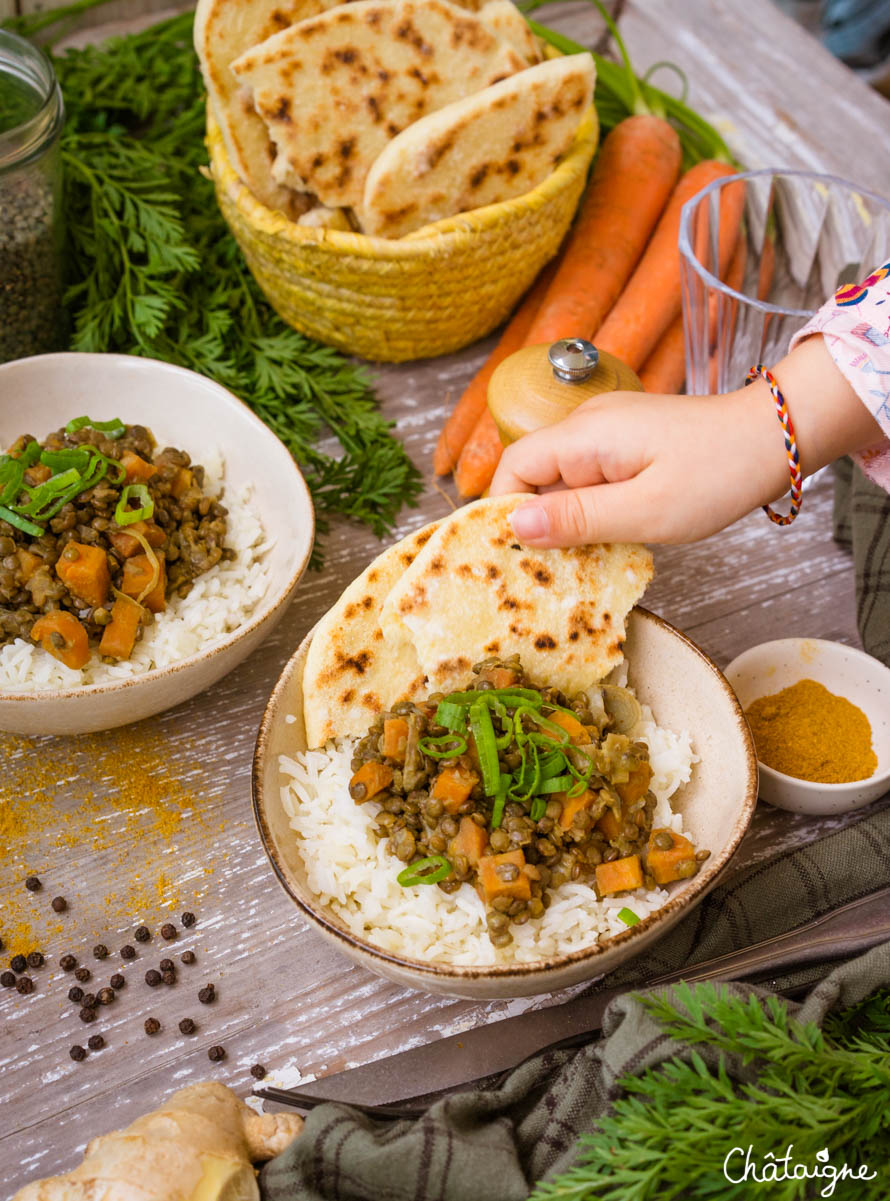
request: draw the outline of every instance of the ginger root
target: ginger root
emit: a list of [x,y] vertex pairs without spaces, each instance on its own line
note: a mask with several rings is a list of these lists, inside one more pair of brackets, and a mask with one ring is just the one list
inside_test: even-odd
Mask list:
[[293,1113],[257,1114],[224,1085],[206,1081],[175,1092],[160,1108],[135,1120],[125,1129],[95,1138],[87,1146],[82,1163],[68,1174],[26,1184],[11,1201],[260,1201],[253,1162],[277,1155],[302,1129],[304,1119]]

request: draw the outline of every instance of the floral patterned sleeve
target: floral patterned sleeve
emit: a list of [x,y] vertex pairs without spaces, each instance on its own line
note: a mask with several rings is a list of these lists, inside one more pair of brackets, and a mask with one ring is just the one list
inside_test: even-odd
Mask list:
[[837,366],[875,418],[884,433],[884,438],[868,449],[853,457],[870,479],[890,492],[890,261],[875,269],[861,284],[842,286],[792,340],[791,349],[807,336],[820,332]]

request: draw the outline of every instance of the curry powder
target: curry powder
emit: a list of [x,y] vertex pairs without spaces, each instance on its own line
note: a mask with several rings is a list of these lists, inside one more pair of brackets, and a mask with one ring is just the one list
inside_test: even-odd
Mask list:
[[877,768],[877,759],[872,746],[870,723],[865,714],[850,701],[831,692],[821,684],[811,679],[803,679],[775,694],[762,697],[754,701],[746,711],[759,760],[774,770],[807,781],[825,783],[844,783],[869,778]]

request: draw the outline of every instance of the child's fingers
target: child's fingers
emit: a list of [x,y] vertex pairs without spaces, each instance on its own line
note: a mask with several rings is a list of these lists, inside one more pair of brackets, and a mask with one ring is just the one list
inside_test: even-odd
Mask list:
[[525,544],[541,548],[577,546],[602,542],[634,542],[651,540],[653,536],[653,506],[649,487],[643,475],[629,480],[612,484],[601,484],[583,488],[557,490],[538,495],[513,511],[510,520],[516,536]]
[[514,492],[533,491],[555,485],[580,486],[603,482],[603,477],[589,431],[573,430],[570,420],[539,430],[525,436],[507,448],[502,456],[490,488],[490,495],[501,495]]

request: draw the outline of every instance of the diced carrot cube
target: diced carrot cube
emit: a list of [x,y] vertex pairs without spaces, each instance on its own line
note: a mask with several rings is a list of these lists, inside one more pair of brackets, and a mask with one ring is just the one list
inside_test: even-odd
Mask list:
[[486,680],[491,683],[494,689],[506,689],[516,686],[521,675],[517,670],[501,666],[494,666],[481,673],[480,678]]
[[165,562],[162,556],[158,558],[158,578],[152,590],[144,595],[145,591],[151,584],[154,574],[153,565],[145,553],[126,559],[124,564],[121,591],[154,613],[164,612],[166,605],[165,591],[166,587],[166,577]]
[[616,784],[615,788],[625,805],[629,805],[644,796],[648,790],[653,773],[649,762],[643,761],[631,772],[628,780],[624,783]]
[[[503,896],[521,900],[529,900],[531,896],[530,880],[523,870],[525,866],[525,858],[521,848],[513,851],[480,857],[478,863],[478,890],[483,901],[489,904],[498,897]],[[511,880],[504,879],[497,869],[508,865],[514,865],[518,870],[516,877]]]
[[407,719],[400,717],[385,719],[383,730],[384,743],[383,752],[384,756],[404,764],[409,731]]
[[621,833],[622,823],[611,808],[607,808],[603,813],[596,823],[596,827],[608,840],[613,841],[618,839]]
[[597,885],[601,894],[605,895],[634,890],[643,884],[642,867],[639,855],[635,854],[597,865],[595,872]]
[[146,482],[156,474],[158,469],[151,463],[143,459],[132,451],[127,450],[122,454],[120,462],[126,471],[126,483]]
[[590,734],[578,719],[566,711],[558,710],[546,714],[547,719],[563,729],[568,733],[570,741],[576,745],[590,743]]
[[[687,879],[696,873],[698,866],[695,856],[695,847],[686,837],[665,828],[652,830],[647,848],[647,867],[657,884],[664,884],[683,879]],[[658,848],[655,841],[657,836],[671,836],[673,844],[669,849]]]
[[[81,669],[86,665],[90,656],[87,631],[81,622],[71,613],[66,610],[55,610],[40,617],[32,626],[31,637],[34,641],[39,641],[43,649],[70,668]],[[57,641],[61,638],[61,645],[56,645],[52,635],[58,635]]]
[[567,830],[571,828],[576,814],[582,810],[590,807],[597,798],[598,794],[586,789],[577,795],[570,797],[564,792],[553,794],[553,798],[562,804],[562,811],[559,818],[559,823],[562,829]]
[[357,803],[361,803],[372,798],[389,787],[392,782],[394,774],[392,767],[374,760],[369,760],[362,765],[351,778],[349,788],[350,794]]
[[462,816],[460,822],[459,833],[450,841],[449,849],[451,856],[464,855],[472,867],[476,867],[483,854],[488,841],[488,834],[485,828],[476,823],[470,816]]
[[111,582],[106,553],[99,547],[70,541],[65,547],[55,565],[56,573],[71,593],[92,607],[104,605],[108,598]]
[[128,558],[142,551],[142,545],[138,539],[132,535],[136,533],[141,534],[152,548],[158,548],[163,545],[166,540],[166,533],[153,521],[138,521],[124,528],[116,527],[109,529],[107,536],[116,552],[123,558]]
[[132,653],[141,620],[141,607],[132,600],[118,596],[113,605],[111,611],[111,622],[104,628],[98,651],[101,655],[121,660],[127,660]]
[[171,494],[176,500],[180,499],[191,486],[194,480],[194,475],[192,471],[181,466],[177,470],[171,482]]
[[479,778],[474,772],[458,764],[454,766],[443,768],[438,774],[431,790],[431,796],[442,801],[446,812],[455,813],[469,797]]
[[53,474],[51,468],[44,464],[40,463],[35,463],[31,467],[27,468],[24,474],[24,481],[31,487],[35,487],[47,481]]

